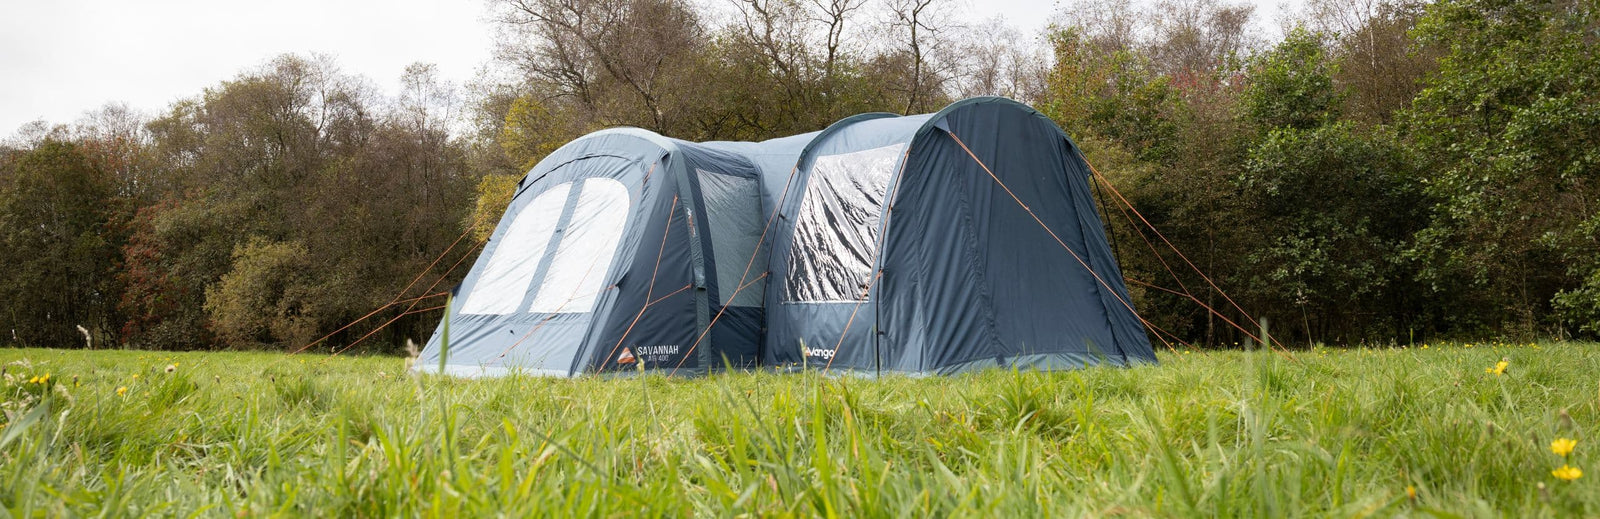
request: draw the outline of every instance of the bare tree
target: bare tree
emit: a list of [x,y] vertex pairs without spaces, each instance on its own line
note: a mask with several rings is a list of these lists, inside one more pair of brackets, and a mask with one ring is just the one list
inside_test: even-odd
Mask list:
[[144,151],[151,143],[151,134],[144,128],[150,117],[131,108],[125,103],[110,103],[97,110],[89,112],[73,125],[74,140],[83,143],[94,151],[103,164],[117,179],[117,191],[119,196],[146,202],[165,191],[178,187],[158,185],[169,177],[157,174],[144,160]]
[[45,140],[68,140],[70,136],[70,129],[67,125],[53,124],[41,119],[28,122],[18,127],[12,135],[0,142],[0,148],[29,149],[33,148]]
[[1052,31],[1067,28],[1078,28],[1082,36],[1095,51],[1105,53],[1130,50],[1140,45],[1141,39],[1150,29],[1147,14],[1134,7],[1130,0],[1078,0],[1065,5],[1052,23]]
[[817,20],[822,23],[826,30],[825,45],[825,56],[823,62],[823,81],[825,85],[831,85],[834,79],[841,46],[844,42],[845,32],[850,13],[858,10],[866,4],[866,0],[811,0],[818,11]]
[[[804,43],[805,38],[807,15],[801,6],[791,0],[736,0],[735,5],[739,13],[737,27],[744,40],[759,49],[769,62],[779,73],[783,87],[791,98],[802,98],[804,86],[810,76],[809,53]],[[833,33],[830,25],[830,39]]]
[[963,97],[992,95],[1009,97],[1031,102],[1040,96],[1048,69],[1049,56],[1043,53],[1044,46],[1024,38],[1020,32],[997,16],[981,24],[960,32],[959,40],[960,58],[957,62],[963,67],[954,91]]
[[[503,39],[498,54],[523,70],[531,78],[551,90],[556,96],[573,98],[593,114],[630,114],[629,118],[642,114],[642,120],[599,120],[600,125],[636,123],[659,130],[668,128],[674,115],[669,113],[673,83],[669,78],[675,69],[696,55],[703,41],[698,19],[691,7],[679,0],[497,0],[495,8],[502,26],[512,33]],[[615,105],[634,105],[637,109],[614,110]]]
[[454,84],[441,80],[435,64],[421,63],[414,63],[407,66],[400,80],[401,88],[394,109],[397,115],[409,126],[417,131],[448,130],[456,118],[458,106],[458,98]]
[[1247,31],[1255,7],[1248,5],[1228,5],[1215,0],[1162,0],[1156,4],[1151,18],[1155,21],[1148,50],[1160,70],[1171,77],[1184,77],[1212,72],[1225,64],[1226,60],[1247,50],[1255,43]]
[[405,134],[405,138],[395,140],[405,144],[408,161],[405,170],[417,176],[414,183],[422,192],[420,198],[427,203],[436,203],[438,192],[433,186],[441,184],[439,177],[446,173],[446,162],[453,162],[443,156],[448,151],[452,125],[457,117],[458,99],[454,85],[440,79],[435,64],[413,63],[407,67],[401,78],[401,89],[393,104],[388,118],[391,125]]
[[890,0],[888,6],[889,27],[897,37],[897,47],[906,59],[905,83],[898,88],[905,97],[903,113],[917,113],[925,111],[943,99],[936,94],[941,93],[949,80],[956,75],[956,65],[961,61],[961,54],[946,37],[947,32],[961,27],[954,22],[950,2],[940,0]]
[[1414,0],[1314,0],[1308,7],[1311,25],[1327,37],[1333,54],[1341,63],[1334,79],[1350,91],[1349,107],[1356,117],[1369,121],[1388,122],[1394,111],[1408,104],[1421,88],[1420,79],[1437,67],[1438,49],[1424,48],[1409,35],[1425,5]]

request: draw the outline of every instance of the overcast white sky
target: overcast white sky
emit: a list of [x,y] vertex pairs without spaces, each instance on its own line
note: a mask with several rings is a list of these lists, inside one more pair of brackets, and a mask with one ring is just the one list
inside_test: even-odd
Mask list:
[[[10,135],[21,125],[37,119],[64,124],[109,102],[124,102],[145,113],[158,113],[174,101],[199,94],[204,89],[282,53],[323,53],[333,55],[346,71],[362,74],[392,93],[405,66],[416,61],[435,63],[444,78],[462,85],[491,57],[492,31],[484,19],[487,8],[483,0],[287,0],[265,1],[209,0],[0,0],[0,139]],[[1029,34],[1044,26],[1056,8],[1057,0],[971,0],[968,9],[974,22],[999,15]],[[1273,28],[1281,0],[1256,0],[1258,25]]]

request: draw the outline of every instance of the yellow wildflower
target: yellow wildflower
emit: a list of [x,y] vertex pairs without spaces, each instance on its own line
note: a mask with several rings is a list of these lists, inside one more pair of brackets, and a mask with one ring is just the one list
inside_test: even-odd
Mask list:
[[1414,501],[1417,497],[1417,489],[1413,486],[1407,486],[1406,491],[1408,498]]
[[1560,479],[1567,481],[1572,481],[1581,478],[1583,474],[1582,470],[1576,467],[1572,467],[1564,464],[1562,467],[1552,471],[1552,475]]
[[1486,373],[1491,373],[1497,376],[1502,375],[1505,373],[1509,365],[1509,361],[1503,359],[1491,368],[1486,368]]
[[118,387],[116,391],[117,395],[119,396],[123,396],[125,395],[127,391],[127,387],[123,386],[124,387]]
[[1552,452],[1559,456],[1568,456],[1574,449],[1576,445],[1576,440],[1565,438],[1558,438],[1551,443],[1550,447]]

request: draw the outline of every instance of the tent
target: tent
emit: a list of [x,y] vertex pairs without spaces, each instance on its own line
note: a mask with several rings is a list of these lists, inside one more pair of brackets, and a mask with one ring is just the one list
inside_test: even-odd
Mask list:
[[[992,366],[1062,369],[1094,364],[1126,365],[1156,360],[1109,247],[1089,191],[1089,168],[1075,144],[1052,121],[1025,105],[1002,98],[973,98],[926,115],[865,114],[847,118],[819,132],[761,142],[687,143],[632,129],[604,131],[581,138],[549,156],[528,174],[495,235],[461,286],[450,316],[450,373],[498,373],[512,366],[537,374],[567,375],[637,369],[697,374],[720,366],[830,369],[858,372],[950,373]],[[545,208],[523,233],[508,232],[540,197],[566,182],[590,178],[614,179],[634,194],[616,244],[616,258],[605,278],[580,291],[583,312],[551,313],[544,285],[579,285],[580,269],[561,259],[562,235],[589,235],[587,219]],[[497,314],[474,313],[473,300],[481,290],[503,295]],[[436,333],[417,364],[423,370],[437,363],[442,333]],[[508,280],[507,287],[534,286],[523,294],[497,289],[498,269],[530,273]],[[504,245],[525,235],[549,239],[549,246]],[[662,181],[645,182],[649,164],[659,164]],[[574,207],[584,205],[579,194],[563,193]],[[495,262],[501,248],[510,251],[501,268]]]
[[[513,199],[475,264],[457,288],[448,313],[448,352],[444,322],[426,345],[415,367],[438,371],[442,357],[445,373],[468,376],[505,374],[512,371],[552,376],[668,368],[691,374],[726,365],[755,366],[762,333],[764,286],[747,287],[736,295],[728,276],[737,278],[749,261],[765,264],[765,252],[758,242],[764,205],[758,170],[745,157],[635,129],[614,129],[593,133],[568,143],[537,164],[517,186]],[[714,328],[705,333],[714,314],[719,316]]]

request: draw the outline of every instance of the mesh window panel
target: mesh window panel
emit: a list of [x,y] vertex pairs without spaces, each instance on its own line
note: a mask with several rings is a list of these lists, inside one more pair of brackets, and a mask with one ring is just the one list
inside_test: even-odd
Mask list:
[[877,251],[879,229],[887,186],[902,157],[904,143],[856,152],[818,157],[813,163],[788,259],[790,269],[785,282],[787,301],[802,302],[836,302],[861,300],[870,277]]
[[563,210],[573,183],[569,182],[556,185],[539,194],[519,212],[505,233],[501,236],[487,265],[463,303],[460,314],[488,314],[501,315],[513,313],[519,307],[546,252]]
[[608,178],[588,178],[583,181],[572,216],[541,285],[530,307],[530,313],[586,313],[591,311],[598,294],[604,287],[604,282],[623,233],[630,208],[630,198],[626,187],[619,181]]
[[[763,305],[765,283],[751,283],[767,269],[767,252],[764,248],[757,252],[766,217],[762,214],[759,181],[755,178],[748,178],[697,169],[698,177],[708,222],[720,302],[724,306],[758,307]],[[737,288],[746,283],[750,284],[742,290]]]

